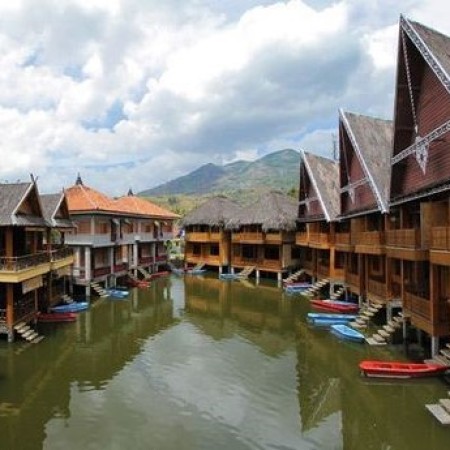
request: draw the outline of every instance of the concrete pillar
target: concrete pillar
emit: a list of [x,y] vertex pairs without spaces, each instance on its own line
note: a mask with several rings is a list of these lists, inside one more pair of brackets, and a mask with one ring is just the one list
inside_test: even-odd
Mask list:
[[363,300],[363,296],[361,295],[359,295],[358,298],[358,304],[360,308],[362,307],[364,302]]
[[256,279],[259,280],[260,278],[260,271],[258,268],[256,271]]
[[134,272],[134,276],[137,277],[138,256],[138,243],[134,243],[133,246],[133,260]]
[[93,235],[95,234],[95,220],[93,216],[90,221],[90,234]]
[[152,246],[152,254],[153,260],[152,271],[153,273],[157,271],[156,268],[157,267],[156,260],[156,245],[158,245],[158,243],[153,243]]
[[86,291],[86,295],[88,298],[91,294],[90,282],[92,281],[91,257],[91,248],[87,246],[87,247],[84,248],[85,256],[85,269]]
[[329,295],[330,298],[333,293],[334,295],[335,289],[335,284],[334,282],[330,282]]
[[386,322],[388,322],[392,320],[393,315],[392,310],[393,312],[393,308],[391,304],[389,302],[386,306]]
[[439,348],[440,340],[438,336],[432,336],[431,339],[431,356],[433,357],[439,354]]
[[407,324],[405,320],[402,323],[402,328],[403,340],[405,341],[407,338]]
[[282,282],[282,272],[278,272],[277,275],[277,280],[278,286],[281,286]]
[[234,274],[235,272],[235,270],[233,266],[231,266],[230,271],[231,274]]
[[223,273],[223,266],[219,265],[219,275]]

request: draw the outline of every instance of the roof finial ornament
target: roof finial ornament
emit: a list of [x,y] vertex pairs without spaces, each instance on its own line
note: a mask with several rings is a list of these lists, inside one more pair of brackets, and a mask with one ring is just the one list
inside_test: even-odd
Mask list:
[[78,171],[77,178],[75,184],[78,185],[83,185],[83,183],[79,172]]
[[134,194],[131,187],[130,187],[128,191],[127,196],[134,196]]

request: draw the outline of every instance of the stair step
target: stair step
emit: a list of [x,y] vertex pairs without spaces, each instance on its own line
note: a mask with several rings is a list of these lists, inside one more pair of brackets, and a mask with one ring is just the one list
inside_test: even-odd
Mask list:
[[426,404],[425,406],[436,419],[443,425],[450,425],[450,413],[449,413],[439,404]]
[[355,322],[366,325],[368,320],[368,318],[366,317],[359,317],[355,319]]
[[28,334],[21,336],[23,337],[27,340],[31,340],[38,336],[38,333],[36,331],[32,330],[30,331],[33,331]]
[[367,337],[369,338],[366,338],[366,342],[370,345],[373,346],[377,346],[386,345],[386,342],[384,341],[377,341],[371,337]]
[[379,310],[380,309],[370,306],[367,309],[367,311],[374,313],[377,313]]
[[372,312],[368,311],[364,311],[363,310],[362,315],[369,317],[373,317],[375,314]]
[[22,335],[26,333],[30,330],[31,330],[31,327],[27,325],[21,327],[17,329],[16,328],[16,332]]
[[23,333],[20,333],[22,337],[26,339],[29,336],[34,333],[36,332],[32,329],[30,329]]
[[17,323],[14,327],[14,328],[16,331],[21,328],[25,326],[26,326],[28,325],[24,322],[21,322]]
[[387,338],[391,337],[391,334],[386,331],[382,329],[381,329],[377,331],[377,335],[378,334],[384,338]]
[[372,335],[372,337],[375,341],[380,342],[386,342],[384,338],[378,334],[376,334],[376,333]]
[[362,324],[355,322],[351,322],[349,325],[353,328],[359,329],[363,329],[367,328],[367,325],[366,324]]
[[450,366],[450,361],[446,358],[440,355],[436,355],[432,358],[439,364],[446,365],[446,366]]
[[398,323],[403,323],[404,320],[403,317],[396,316],[392,318],[394,319],[393,320]]
[[389,320],[391,321],[388,321],[387,325],[392,327],[396,329],[397,329],[401,328],[402,324],[393,320]]
[[395,328],[389,325],[384,325],[383,328],[386,332],[391,333],[391,334],[395,332],[396,330]]
[[383,305],[379,303],[373,303],[372,302],[371,307],[378,309],[376,310],[379,310],[383,308]]
[[[449,359],[450,359],[450,350],[442,349],[440,349],[440,353],[445,357]],[[450,361],[449,362],[450,364]]]
[[46,336],[40,335],[36,337],[32,340],[30,341],[34,344],[36,344],[43,340],[45,337]]
[[439,404],[450,414],[450,399],[446,398],[439,400]]

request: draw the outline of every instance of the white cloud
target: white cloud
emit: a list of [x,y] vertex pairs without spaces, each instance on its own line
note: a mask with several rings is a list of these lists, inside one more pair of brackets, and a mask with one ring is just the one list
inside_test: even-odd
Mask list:
[[290,1],[248,0],[221,2],[214,0],[146,0],[42,0],[36,9],[32,0],[0,3],[0,152],[2,156],[0,179],[24,178],[32,171],[40,176],[41,191],[51,191],[72,183],[77,172],[81,171],[87,183],[113,194],[120,194],[132,184],[135,191],[149,187],[189,171],[204,163],[256,157],[281,148],[296,148],[308,144],[308,150],[323,154],[328,132],[337,126],[338,107],[369,114],[388,116],[392,113],[398,18],[400,12],[450,34],[445,14],[449,7],[445,1],[400,0],[396,9],[386,0]]

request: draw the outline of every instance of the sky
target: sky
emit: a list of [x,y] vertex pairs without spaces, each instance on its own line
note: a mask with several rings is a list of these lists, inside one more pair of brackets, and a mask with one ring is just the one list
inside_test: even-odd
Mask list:
[[37,177],[40,191],[45,193],[58,191],[73,184],[79,172],[85,184],[115,196],[126,194],[130,186],[135,193],[188,173],[205,163],[225,164],[239,159],[252,160],[284,148],[302,149],[331,157],[333,135],[337,129],[339,109],[392,119],[399,14],[450,35],[450,2],[446,0],[285,0],[0,0],[0,182],[28,180],[31,172]]

